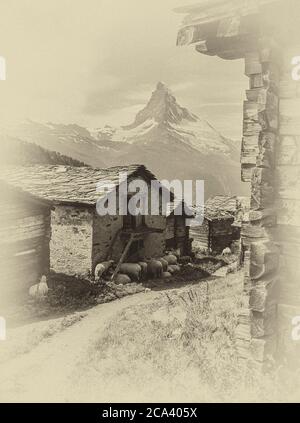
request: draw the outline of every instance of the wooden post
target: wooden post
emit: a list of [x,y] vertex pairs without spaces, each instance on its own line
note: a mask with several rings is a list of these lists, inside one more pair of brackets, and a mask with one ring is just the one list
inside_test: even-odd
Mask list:
[[111,281],[113,281],[119,271],[120,268],[122,264],[126,257],[130,247],[134,239],[134,233],[130,234],[130,237],[127,244],[126,245],[118,263],[112,276],[111,277]]

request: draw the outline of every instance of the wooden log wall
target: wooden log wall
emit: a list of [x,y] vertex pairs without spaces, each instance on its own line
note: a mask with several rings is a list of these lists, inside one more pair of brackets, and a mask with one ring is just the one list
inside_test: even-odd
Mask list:
[[[300,316],[300,274],[299,267],[300,249],[299,236],[300,186],[300,170],[298,157],[300,129],[300,110],[299,85],[293,81],[291,73],[292,54],[278,54],[279,49],[263,45],[259,51],[245,55],[245,72],[250,81],[250,88],[246,94],[247,99],[244,104],[244,128],[242,148],[242,180],[251,182],[251,199],[250,222],[242,228],[243,241],[249,255],[249,273],[245,275],[245,295],[244,304],[245,308],[241,314],[238,330],[238,344],[242,357],[254,351],[254,359],[265,363],[269,353],[281,359],[289,357],[291,350],[293,357],[300,356],[299,344],[292,339],[292,316]],[[252,348],[254,342],[257,348]],[[259,346],[260,353],[256,354]]]
[[0,208],[1,212],[0,235],[0,304],[4,304],[9,301],[17,302],[27,295],[29,287],[38,282],[42,274],[48,275],[49,271],[49,242],[51,234],[50,223],[50,208],[16,197],[12,199],[8,198],[2,198]]
[[299,341],[295,340],[295,318],[300,317],[300,245],[299,241],[300,213],[300,112],[300,68],[293,69],[293,58],[300,57],[299,30],[300,4],[298,0],[246,0],[242,1],[220,0],[212,0],[180,10],[186,15],[178,35],[178,45],[195,45],[195,50],[202,54],[213,55],[229,60],[245,58],[245,74],[250,78],[244,106],[243,135],[241,160],[242,170],[242,180],[251,184],[251,208],[248,221],[242,225],[242,237],[244,252],[245,293],[237,331],[237,346],[241,356],[261,365],[269,354],[291,362],[300,358]]
[[251,356],[255,361],[264,362],[268,353],[275,353],[276,339],[277,300],[276,293],[278,282],[278,273],[280,249],[274,238],[272,231],[276,226],[277,222],[275,200],[276,195],[275,170],[276,148],[279,142],[279,104],[280,58],[275,55],[272,46],[260,43],[258,50],[245,54],[245,73],[249,78],[249,90],[247,90],[244,105],[243,135],[241,161],[242,167],[242,180],[251,183],[251,196],[249,222],[242,227],[243,242],[246,254],[248,268],[245,273],[245,288],[244,309],[241,313],[238,329],[238,347],[241,356],[245,358]]
[[192,226],[190,230],[190,234],[192,239],[193,239],[194,247],[209,251],[209,223],[205,218],[201,226]]
[[293,57],[300,56],[300,44],[285,50],[282,62],[283,66],[280,81],[279,94],[280,98],[279,115],[280,119],[279,140],[276,158],[276,179],[277,189],[276,193],[277,227],[274,236],[280,245],[280,254],[278,305],[277,317],[278,331],[278,357],[282,360],[288,359],[291,365],[300,365],[300,340],[293,339],[293,320],[296,316],[300,316],[300,210],[300,89],[300,81],[293,80],[291,63]]

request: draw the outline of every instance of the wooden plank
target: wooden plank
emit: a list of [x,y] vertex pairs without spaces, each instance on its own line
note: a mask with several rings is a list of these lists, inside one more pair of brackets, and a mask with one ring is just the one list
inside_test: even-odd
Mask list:
[[251,75],[249,81],[249,83],[250,89],[261,88],[263,88],[264,87],[263,76],[260,72],[259,74]]
[[125,259],[129,250],[130,247],[134,239],[134,234],[131,234],[127,244],[126,244],[125,248],[123,252],[112,276],[111,277],[111,281],[113,281],[119,271],[120,267]]
[[257,51],[253,52],[247,52],[245,55],[245,75],[249,76],[262,73],[262,65],[260,61],[260,57],[259,53]]
[[258,135],[254,135],[256,136],[244,136],[242,140],[241,153],[241,163],[244,164],[250,164],[255,165],[256,163],[256,158],[258,154],[259,150],[258,143],[259,143],[258,139]]
[[268,93],[271,93],[277,95],[279,94],[280,78],[280,66],[281,62],[279,61],[278,65],[276,62],[271,62],[264,66],[263,74],[263,78],[264,86],[268,89]]
[[250,277],[255,280],[257,280],[277,270],[279,263],[279,247],[273,242],[269,240],[260,240],[262,241],[253,242],[251,245],[251,254],[250,273]]
[[243,182],[247,182],[249,183],[251,181],[254,168],[255,168],[254,165],[244,164],[242,164],[241,169],[241,179]]
[[259,152],[257,158],[257,163],[256,163],[258,167],[265,167],[271,169],[273,169],[275,165],[275,147],[277,140],[277,136],[272,132],[263,132],[260,137],[259,142]]

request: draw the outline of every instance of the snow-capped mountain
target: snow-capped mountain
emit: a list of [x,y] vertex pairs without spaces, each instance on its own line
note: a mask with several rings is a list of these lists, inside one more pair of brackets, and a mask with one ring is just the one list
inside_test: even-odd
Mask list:
[[114,161],[114,164],[131,163],[141,162],[151,169],[159,178],[171,180],[176,179],[204,179],[206,188],[206,197],[216,194],[245,194],[247,189],[241,182],[240,174],[239,151],[237,143],[224,137],[218,132],[206,121],[198,117],[185,108],[180,106],[171,92],[163,83],[159,82],[148,103],[136,116],[134,122],[130,125],[119,128],[113,128],[109,126],[93,131],[93,136],[101,142],[109,139],[112,143],[116,142],[118,146],[123,145]]
[[239,149],[238,143],[224,137],[206,121],[198,117],[179,105],[171,92],[164,84],[159,82],[148,103],[136,116],[133,123],[127,126],[115,128],[110,126],[94,129],[87,129],[75,124],[68,125],[51,123],[42,124],[28,120],[9,132],[10,135],[26,142],[34,143],[44,148],[70,157],[95,167],[105,167],[128,164],[141,163],[146,165],[158,178],[170,180],[176,179],[183,180],[190,180],[203,179],[205,183],[205,193],[206,197],[217,194],[224,194],[247,195],[248,186],[242,184],[240,176]]
[[[225,138],[219,133],[206,121],[189,112],[188,109],[182,107],[177,103],[176,99],[166,85],[161,82],[159,82],[146,107],[137,114],[134,122],[130,125],[119,128],[115,128],[108,126],[102,129],[95,130],[93,134],[99,141],[110,139],[111,141],[124,142],[131,144],[138,143],[144,143],[149,144],[158,140],[156,136],[158,129],[165,131],[172,137],[177,139],[188,146],[197,150],[204,154],[221,153],[229,156],[237,153],[235,145],[232,141]],[[151,137],[154,132],[155,136]]]
[[100,141],[96,140],[87,129],[75,124],[58,124],[49,122],[45,123],[40,123],[30,120],[26,120],[15,127],[5,128],[0,131],[26,142],[34,143],[42,147],[59,153],[96,167],[107,167],[107,159],[110,155],[114,155],[117,151],[117,145],[110,142]]

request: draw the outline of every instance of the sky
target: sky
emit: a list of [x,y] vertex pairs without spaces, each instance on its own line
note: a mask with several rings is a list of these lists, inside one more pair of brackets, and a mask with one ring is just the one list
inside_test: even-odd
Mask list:
[[205,118],[222,134],[237,139],[241,139],[242,123],[242,106],[247,86],[243,61],[228,61],[199,54],[191,47],[176,47],[176,36],[183,16],[174,12],[175,8],[196,2],[193,0],[1,0],[0,21],[0,56],[5,57],[7,68],[6,81],[0,81],[0,121],[18,121],[27,118],[43,122],[75,123],[88,127],[100,127],[106,124],[119,125],[132,123],[135,115],[147,102],[158,81],[164,82],[173,92],[180,104],[199,116]]

